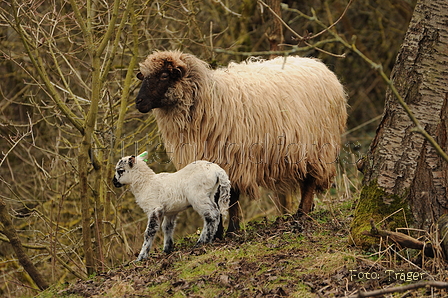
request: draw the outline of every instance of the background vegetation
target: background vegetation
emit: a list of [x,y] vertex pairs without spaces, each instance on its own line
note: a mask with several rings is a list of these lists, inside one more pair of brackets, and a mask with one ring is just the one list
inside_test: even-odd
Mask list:
[[[138,113],[132,104],[140,83],[135,78],[139,62],[153,50],[178,49],[195,54],[215,67],[246,59],[247,55],[267,51],[271,49],[270,39],[275,18],[268,8],[255,0],[233,1],[210,0],[150,1],[132,0],[114,1],[15,0],[0,3],[0,197],[8,203],[15,226],[33,261],[51,283],[64,282],[113,267],[133,259],[141,244],[146,218],[137,207],[129,193],[114,189],[110,182],[114,165],[120,156],[135,153],[143,148],[152,152],[152,164],[158,172],[173,169],[163,152],[163,145],[157,134],[157,128],[151,115]],[[395,0],[361,1],[352,2],[342,19],[330,30],[310,40],[299,40],[293,32],[284,28],[284,50],[296,50],[298,55],[319,57],[335,72],[344,84],[349,95],[350,112],[348,130],[345,135],[346,153],[359,155],[366,151],[382,112],[386,85],[373,69],[333,37],[335,33],[348,43],[353,44],[372,60],[382,64],[389,75],[416,1]],[[348,2],[343,0],[302,2],[283,1],[281,17],[294,32],[306,37],[323,30],[316,18],[329,27],[343,14]],[[5,237],[0,234],[0,294],[21,295],[34,293],[22,285],[34,285],[18,263]],[[339,187],[320,197],[323,202],[355,196],[359,179],[353,166],[342,163],[337,181]],[[277,213],[268,192],[263,200],[243,204],[245,220]],[[193,221],[183,233],[192,233],[201,224],[192,213],[186,213],[183,220]],[[91,260],[86,260],[86,251],[92,251]],[[310,47],[306,43],[318,46],[321,50]],[[315,18],[306,18],[300,12]]]

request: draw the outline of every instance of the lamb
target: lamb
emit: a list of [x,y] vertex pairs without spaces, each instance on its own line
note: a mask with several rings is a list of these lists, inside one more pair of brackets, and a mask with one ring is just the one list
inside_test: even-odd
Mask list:
[[[203,230],[196,245],[212,242],[217,231],[221,214],[225,219],[229,207],[230,183],[227,173],[216,164],[201,160],[193,162],[174,173],[161,173],[157,174],[143,161],[147,151],[138,156],[127,156],[118,161],[113,181],[114,187],[121,187],[125,185],[130,185],[130,190],[134,195],[137,203],[148,216],[148,222],[144,237],[144,242],[136,261],[147,259],[156,233],[161,225],[164,235],[164,252],[169,253],[174,249],[173,235],[177,214],[191,206],[200,214],[204,222]],[[214,196],[219,192],[218,206],[215,202]]]
[[300,188],[302,198],[296,216],[312,211],[314,192],[328,189],[335,174],[341,139],[347,118],[347,102],[345,90],[334,73],[317,59],[292,56],[265,60],[253,58],[241,63],[232,63],[226,68],[213,70],[203,61],[193,55],[175,51],[153,52],[142,64],[136,78],[143,81],[136,99],[136,108],[144,114],[152,110],[166,146],[172,154],[174,166],[179,169],[195,159],[205,159],[217,163],[228,172],[232,184],[230,216],[228,232],[239,229],[239,221],[237,201],[241,193],[253,198],[259,197],[259,186],[272,190],[281,196],[294,194]]

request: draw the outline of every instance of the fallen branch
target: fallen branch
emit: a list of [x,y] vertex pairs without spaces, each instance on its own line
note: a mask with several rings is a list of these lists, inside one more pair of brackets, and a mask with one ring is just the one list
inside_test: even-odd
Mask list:
[[435,256],[433,247],[431,243],[426,243],[418,240],[410,236],[403,233],[384,230],[381,230],[377,228],[372,220],[370,220],[371,227],[371,231],[364,231],[362,234],[375,237],[382,237],[390,239],[398,245],[403,248],[408,248],[422,250],[425,256],[433,258]]
[[411,290],[422,288],[431,288],[448,289],[448,283],[439,281],[423,281],[425,282],[420,282],[412,284],[397,287],[387,288],[366,292],[360,291],[356,294],[348,297],[351,298],[375,297],[393,293],[400,293]]

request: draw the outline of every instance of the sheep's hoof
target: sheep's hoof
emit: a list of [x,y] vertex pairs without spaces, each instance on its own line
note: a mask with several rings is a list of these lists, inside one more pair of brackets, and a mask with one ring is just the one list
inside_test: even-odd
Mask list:
[[293,215],[293,218],[297,219],[300,218],[306,214],[305,212],[304,212],[300,209],[296,210],[298,211]]
[[312,210],[311,210],[308,212],[305,211],[301,209],[298,209],[296,213],[293,216],[294,219],[300,219],[305,217],[309,217],[308,213],[309,214]]
[[235,233],[239,231],[240,231],[240,224],[239,220],[235,220],[234,218],[234,220],[230,220],[226,233],[226,235],[230,233]]

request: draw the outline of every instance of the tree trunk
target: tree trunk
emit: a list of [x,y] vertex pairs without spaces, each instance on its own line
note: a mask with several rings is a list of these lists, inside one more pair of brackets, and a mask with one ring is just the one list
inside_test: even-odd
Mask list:
[[[363,186],[352,226],[352,235],[355,243],[365,245],[373,244],[374,240],[362,235],[362,231],[370,228],[369,221],[370,217],[377,223],[388,217],[385,222],[389,229],[405,227],[412,221],[415,227],[426,229],[436,222],[438,218],[448,210],[448,164],[439,157],[434,149],[422,135],[415,131],[413,124],[390,90],[386,93],[386,102],[384,114],[366,159]],[[448,81],[448,2],[444,0],[429,1],[420,0],[417,4],[402,46],[391,75],[394,85],[423,127],[439,144],[445,152],[447,151]]]
[[96,272],[96,268],[94,258],[94,254],[92,244],[92,234],[90,226],[92,221],[91,201],[91,197],[88,182],[89,157],[90,142],[87,141],[87,137],[83,136],[79,152],[78,159],[78,164],[80,195],[80,199],[82,207],[81,211],[82,223],[82,232],[84,255],[87,274],[90,275],[94,274]]

